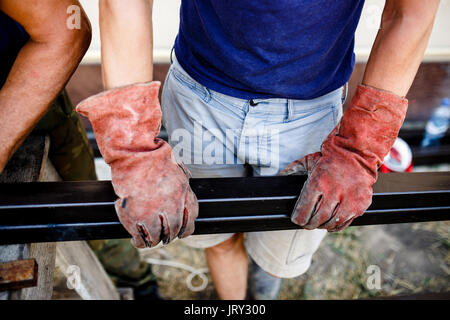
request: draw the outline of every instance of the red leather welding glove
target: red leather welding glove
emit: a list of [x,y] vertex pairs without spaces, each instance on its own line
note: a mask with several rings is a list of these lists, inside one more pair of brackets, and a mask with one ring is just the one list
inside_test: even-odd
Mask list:
[[306,229],[322,228],[331,231],[339,231],[345,228],[357,217],[362,215],[370,205],[372,200],[372,187],[377,179],[377,171],[395,141],[406,114],[408,103],[406,99],[391,93],[367,86],[359,85],[351,102],[340,123],[329,135],[323,143],[320,152],[308,155],[288,165],[280,174],[285,175],[301,171],[308,172],[308,178],[302,190],[292,215],[292,221]]
[[132,244],[138,248],[156,246],[162,240],[165,244],[177,237],[186,237],[194,232],[194,221],[199,213],[197,200],[188,183],[190,176],[188,170],[176,162],[169,144],[157,137],[160,130],[162,114],[158,98],[160,82],[151,82],[122,87],[104,92],[83,101],[76,108],[79,113],[88,117],[92,124],[100,152],[111,168],[113,187],[119,198],[114,204],[121,223],[132,236]]

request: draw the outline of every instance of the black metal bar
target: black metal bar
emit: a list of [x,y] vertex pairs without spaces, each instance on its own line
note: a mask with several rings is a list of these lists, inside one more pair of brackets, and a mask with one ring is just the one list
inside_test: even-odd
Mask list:
[[[0,244],[124,238],[130,237],[118,220],[113,206],[116,196],[109,180],[96,182],[59,182],[8,184],[0,184]],[[305,180],[305,176],[290,176],[288,177],[257,177],[233,178],[191,179],[191,185],[199,200],[200,212],[196,224],[195,234],[203,234],[279,230],[300,228],[290,221],[290,215],[300,190]],[[365,214],[354,221],[353,226],[366,225],[450,220],[450,172],[438,173],[398,173],[381,174],[374,188],[374,195],[372,204]]]
[[[417,128],[402,128],[399,133],[399,137],[406,141],[411,147],[416,146],[420,146],[420,145],[425,133],[425,128],[426,122],[425,122]],[[450,143],[450,131],[449,129],[441,140],[441,144],[445,145],[449,145]]]
[[450,163],[450,145],[438,145],[440,146],[425,147],[427,148],[417,147],[411,147],[412,152],[413,156],[413,162],[414,166],[423,165],[430,165],[446,163]]
[[447,132],[441,139],[439,146],[427,147],[421,147],[420,145],[425,133],[425,122],[421,124],[405,123],[405,127],[400,130],[399,137],[408,143],[411,148],[413,156],[413,162],[414,166],[423,165],[433,165],[445,163],[450,163],[450,131]]

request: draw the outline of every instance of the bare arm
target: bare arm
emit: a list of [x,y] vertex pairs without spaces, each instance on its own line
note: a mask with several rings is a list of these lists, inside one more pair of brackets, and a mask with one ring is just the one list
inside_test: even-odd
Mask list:
[[103,81],[105,89],[109,89],[135,83],[152,81],[153,77],[153,45],[152,14],[153,0],[135,0],[131,1],[115,0],[100,0],[100,25],[102,49],[102,67]]
[[383,13],[381,25],[372,49],[366,68],[363,83],[374,87],[392,92],[400,96],[406,96],[415,76],[424,54],[433,26],[436,12],[439,4],[439,0],[387,0]]
[[0,173],[7,162],[62,90],[79,63],[90,43],[90,23],[82,11],[81,30],[71,30],[67,28],[66,23],[68,17],[67,8],[71,5],[80,5],[76,0],[48,0],[44,1],[34,0],[0,0],[0,9],[6,14],[23,26],[30,36],[29,40],[19,53],[4,86],[0,91],[0,118],[2,123],[0,127]]

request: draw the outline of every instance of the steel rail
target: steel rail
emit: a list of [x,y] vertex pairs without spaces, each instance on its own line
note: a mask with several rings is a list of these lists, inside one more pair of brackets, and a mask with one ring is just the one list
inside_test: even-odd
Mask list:
[[[406,128],[402,128],[399,133],[399,137],[403,139],[405,141],[412,147],[416,146],[420,146],[420,145],[425,133],[425,127],[426,123],[424,123],[422,127],[416,128],[408,128],[405,126]],[[440,141],[441,145],[449,145],[450,143],[450,131],[447,131]]]
[[[126,238],[130,236],[119,222],[114,209],[115,194],[110,181],[92,181],[90,182],[45,182],[10,184],[0,184],[0,244]],[[191,186],[199,200],[199,216],[196,221],[195,234],[204,234],[295,229],[300,227],[290,222],[290,215],[306,177],[302,176],[289,176],[287,177],[262,177],[191,179]],[[381,174],[375,186],[372,204],[364,215],[354,220],[351,226],[450,220],[450,171],[437,173],[397,173]]]
[[413,166],[426,165],[432,165],[437,164],[450,163],[450,145],[440,145],[438,146],[426,147],[424,148],[415,146],[411,147],[411,149],[413,156]]

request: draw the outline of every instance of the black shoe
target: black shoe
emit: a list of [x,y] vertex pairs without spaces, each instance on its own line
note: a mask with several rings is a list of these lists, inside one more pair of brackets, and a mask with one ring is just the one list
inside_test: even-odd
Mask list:
[[134,289],[134,299],[137,300],[164,300],[161,296],[160,294],[158,285],[156,281],[150,281]]
[[260,267],[252,260],[249,272],[249,285],[248,300],[277,300],[280,292],[282,280],[281,278],[274,277],[270,275],[266,272]]

